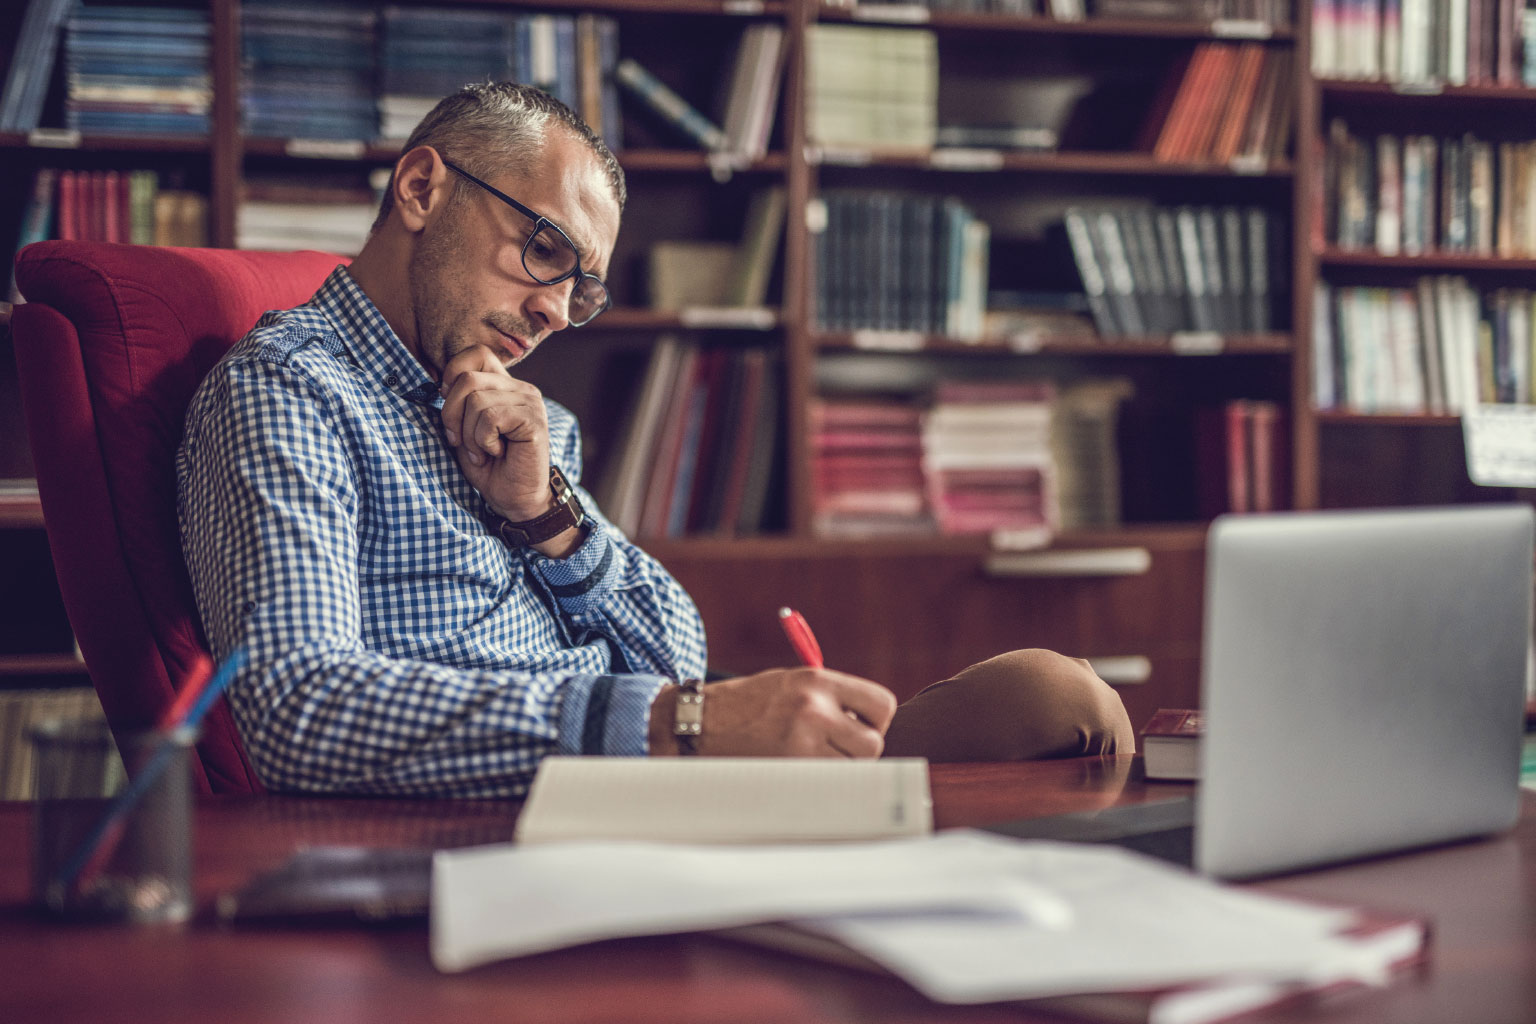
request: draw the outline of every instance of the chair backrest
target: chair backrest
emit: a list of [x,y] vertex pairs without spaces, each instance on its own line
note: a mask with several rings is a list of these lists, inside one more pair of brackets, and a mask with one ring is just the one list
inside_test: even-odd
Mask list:
[[[308,300],[342,257],[316,252],[276,253],[51,241],[27,246],[17,259],[17,284],[27,301],[17,306],[11,319],[22,401],[49,541],[67,613],[108,720],[117,736],[150,727],[172,700],[196,654],[207,651],[183,560],[177,523],[174,461],[191,395],[210,367],[270,309],[290,308]],[[199,749],[198,784],[204,792],[260,792],[261,786],[245,754],[227,707],[221,700],[205,720]]]

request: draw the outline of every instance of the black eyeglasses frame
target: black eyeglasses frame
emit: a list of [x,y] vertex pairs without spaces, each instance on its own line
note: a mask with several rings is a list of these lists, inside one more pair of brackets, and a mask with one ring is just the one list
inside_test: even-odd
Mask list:
[[[568,325],[572,327],[584,326],[611,307],[611,299],[604,281],[582,270],[579,251],[558,224],[543,216],[443,157],[444,165],[533,221],[534,225],[519,255],[524,271],[537,283],[543,285],[559,284],[573,277],[577,280],[570,295],[572,303],[586,281],[591,281],[601,288],[603,300],[589,317],[576,321],[568,308]],[[527,252],[534,239],[546,227],[556,233],[569,248],[575,261],[572,269],[554,278],[546,279],[541,277],[528,265]]]

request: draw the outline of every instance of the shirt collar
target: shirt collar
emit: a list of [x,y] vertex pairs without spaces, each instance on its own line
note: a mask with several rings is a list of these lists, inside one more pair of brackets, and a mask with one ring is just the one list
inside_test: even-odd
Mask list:
[[441,405],[437,384],[408,349],[381,313],[344,266],[338,266],[310,301],[335,327],[345,349],[362,372],[383,387],[411,401],[431,405]]

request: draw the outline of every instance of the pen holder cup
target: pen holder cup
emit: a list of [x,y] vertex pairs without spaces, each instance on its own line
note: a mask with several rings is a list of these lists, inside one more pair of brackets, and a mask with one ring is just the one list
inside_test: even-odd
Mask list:
[[43,912],[62,918],[150,923],[185,921],[191,914],[191,824],[192,798],[189,757],[198,734],[194,727],[167,733],[142,733],[126,739],[120,755],[104,720],[52,720],[35,725],[27,734],[33,746],[36,784],[33,829],[33,896]]

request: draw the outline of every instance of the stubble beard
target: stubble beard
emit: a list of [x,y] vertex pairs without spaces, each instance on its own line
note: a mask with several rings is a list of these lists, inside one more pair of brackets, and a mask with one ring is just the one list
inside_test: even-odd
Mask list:
[[[531,346],[538,330],[521,318],[494,311],[477,314],[472,307],[453,287],[458,240],[463,237],[457,226],[463,211],[450,209],[425,233],[410,262],[409,285],[419,358],[440,381],[445,366],[457,355],[479,343],[465,334],[477,324],[488,324],[522,339]],[[505,367],[511,365],[503,350],[494,350]]]

